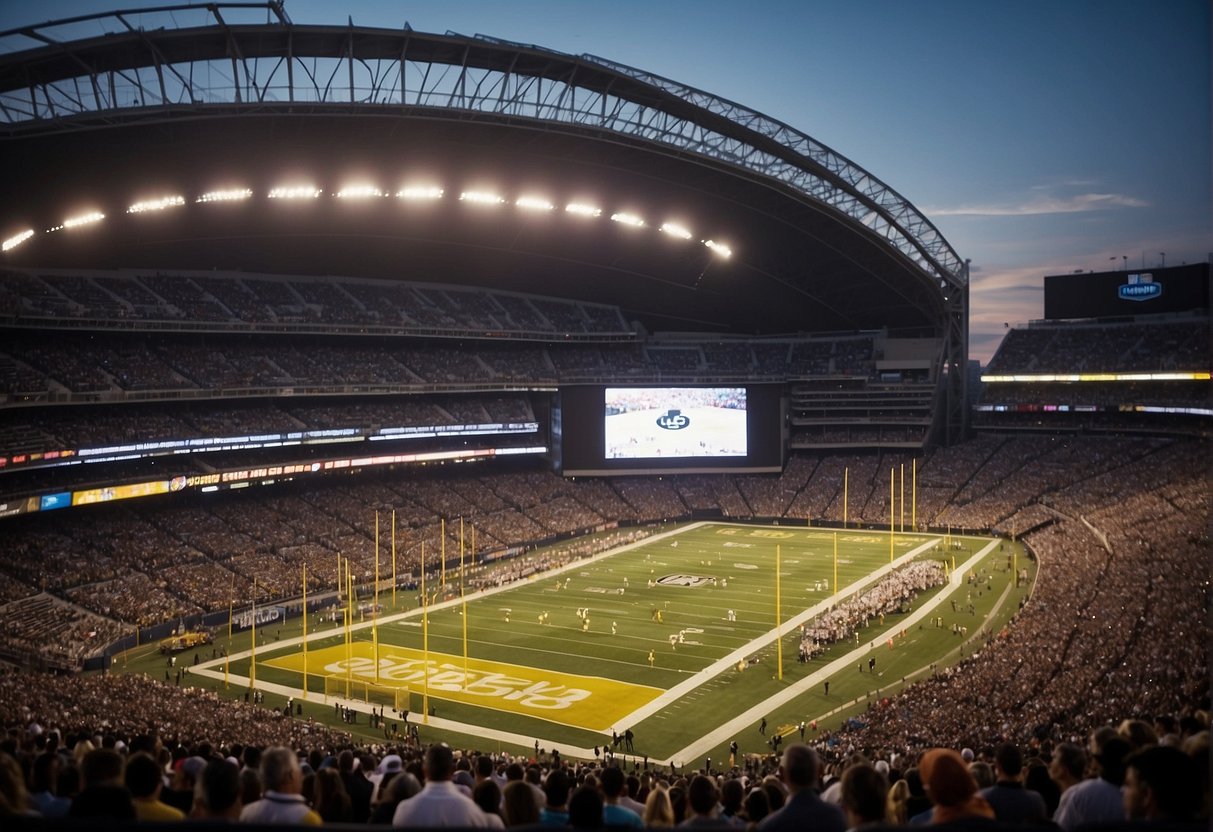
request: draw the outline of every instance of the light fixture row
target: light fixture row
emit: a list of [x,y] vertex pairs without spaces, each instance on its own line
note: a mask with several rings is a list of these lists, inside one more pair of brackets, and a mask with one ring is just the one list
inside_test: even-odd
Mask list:
[[[268,199],[294,201],[319,199],[325,191],[310,184],[295,184],[276,187],[267,192]],[[182,195],[170,195],[136,202],[127,209],[128,214],[157,212],[185,205],[187,200]],[[444,198],[445,190],[435,185],[407,185],[395,193],[395,197],[407,201],[436,201]],[[345,200],[368,200],[392,196],[372,184],[354,183],[342,187],[333,196]],[[251,199],[254,191],[246,188],[209,191],[197,197],[194,203],[235,202]],[[508,201],[503,195],[489,191],[469,190],[459,193],[459,201],[486,207],[506,205]],[[523,195],[514,200],[514,207],[531,212],[548,213],[555,211],[557,206],[545,197],[534,195]],[[60,225],[45,230],[50,233],[98,222],[105,218],[105,214],[95,211],[68,218]],[[582,202],[569,202],[564,209],[565,213],[578,217],[598,218],[604,213],[600,207]],[[632,228],[650,227],[643,217],[630,212],[615,212],[610,215],[610,221]],[[678,239],[694,240],[695,236],[688,228],[676,222],[666,222],[658,227],[661,232]],[[19,246],[35,235],[34,229],[26,229],[2,242],[2,250],[6,252]],[[726,259],[733,253],[728,245],[709,239],[699,241],[716,255]]]

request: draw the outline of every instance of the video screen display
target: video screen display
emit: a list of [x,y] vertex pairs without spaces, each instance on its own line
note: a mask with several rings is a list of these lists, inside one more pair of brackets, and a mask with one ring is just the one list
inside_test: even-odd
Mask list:
[[604,455],[606,459],[671,459],[705,457],[745,457],[747,453],[747,400],[745,387],[607,387],[604,391]]
[[688,472],[770,472],[782,470],[786,439],[786,409],[781,384],[720,385],[586,385],[563,385],[552,407],[555,467],[567,476],[640,475]]

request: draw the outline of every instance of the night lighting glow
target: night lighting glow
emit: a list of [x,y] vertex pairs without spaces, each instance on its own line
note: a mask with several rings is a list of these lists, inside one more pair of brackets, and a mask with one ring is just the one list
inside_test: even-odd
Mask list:
[[436,186],[406,186],[396,193],[396,197],[409,200],[434,200],[441,199],[444,194],[444,190]]
[[183,197],[179,195],[174,195],[152,200],[139,201],[133,204],[127,209],[127,213],[140,213],[165,210],[166,208],[184,205],[185,201]]
[[336,197],[344,199],[361,199],[382,197],[384,194],[376,186],[367,184],[354,185],[346,186],[337,192]]
[[571,203],[566,206],[566,212],[575,215],[589,217],[596,217],[600,216],[602,212],[600,208],[582,203]]
[[49,231],[57,231],[63,229],[68,229],[98,222],[105,218],[105,214],[96,211],[66,219],[61,225],[53,227]]
[[553,211],[554,205],[549,201],[540,197],[523,196],[518,199],[515,204],[519,207],[527,210],[548,211]]
[[3,241],[2,245],[0,245],[0,250],[4,251],[8,251],[17,247],[34,235],[35,232],[31,229],[27,229]]
[[202,203],[228,201],[238,201],[251,198],[253,192],[249,189],[218,190],[205,193],[198,197],[195,201],[197,203]]
[[316,199],[322,194],[322,190],[318,189],[313,186],[309,185],[305,186],[277,187],[269,192],[268,197],[272,199]]
[[611,215],[610,220],[633,227],[645,227],[646,223],[640,216],[628,213],[620,212]]
[[681,239],[692,239],[693,235],[688,229],[676,223],[666,222],[661,226],[660,230],[665,233]]
[[980,377],[983,383],[1060,383],[1083,382],[1128,382],[1151,381],[1211,381],[1211,372],[1199,372],[1117,373],[1113,372],[1101,373],[1019,375],[984,375]]
[[727,259],[732,256],[732,250],[728,246],[709,239],[709,240],[704,241],[704,245],[720,256]]
[[460,194],[460,200],[478,204],[494,205],[506,202],[502,197],[494,193],[477,191],[466,191]]

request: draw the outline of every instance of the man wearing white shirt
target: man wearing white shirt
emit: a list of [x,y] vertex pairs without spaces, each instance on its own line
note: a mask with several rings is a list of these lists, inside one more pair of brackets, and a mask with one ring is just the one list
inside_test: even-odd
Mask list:
[[435,744],[427,750],[424,765],[426,782],[421,793],[400,803],[393,817],[393,825],[397,827],[463,827],[488,828],[489,821],[485,813],[453,784],[454,758],[451,749],[444,744]]

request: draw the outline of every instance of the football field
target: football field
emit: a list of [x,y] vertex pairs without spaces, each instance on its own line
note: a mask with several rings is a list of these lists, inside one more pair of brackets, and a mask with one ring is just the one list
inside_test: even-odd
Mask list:
[[[743,752],[764,752],[773,732],[794,733],[802,721],[831,727],[935,664],[946,664],[973,647],[990,619],[1003,620],[1030,588],[1011,581],[1012,544],[991,539],[898,533],[876,532],[707,522],[681,526],[627,546],[513,583],[458,595],[459,568],[446,569],[446,599],[419,609],[420,596],[409,596],[409,610],[383,612],[378,622],[363,620],[346,633],[329,622],[320,630],[310,623],[306,655],[301,638],[287,638],[256,648],[256,687],[333,711],[338,703],[366,712],[386,705],[388,722],[421,724],[427,737],[447,734],[501,747],[559,749],[566,755],[587,756],[630,728],[635,734],[635,753],[659,761],[687,762],[719,753],[735,738]],[[858,633],[804,662],[797,661],[801,625],[879,582],[884,575],[919,558],[940,561],[952,577],[947,586],[922,592],[906,610],[873,619]],[[192,672],[243,690],[252,669],[249,650],[196,666]],[[406,692],[394,702],[389,695],[398,687]],[[772,725],[764,734],[757,727],[764,718]]]

